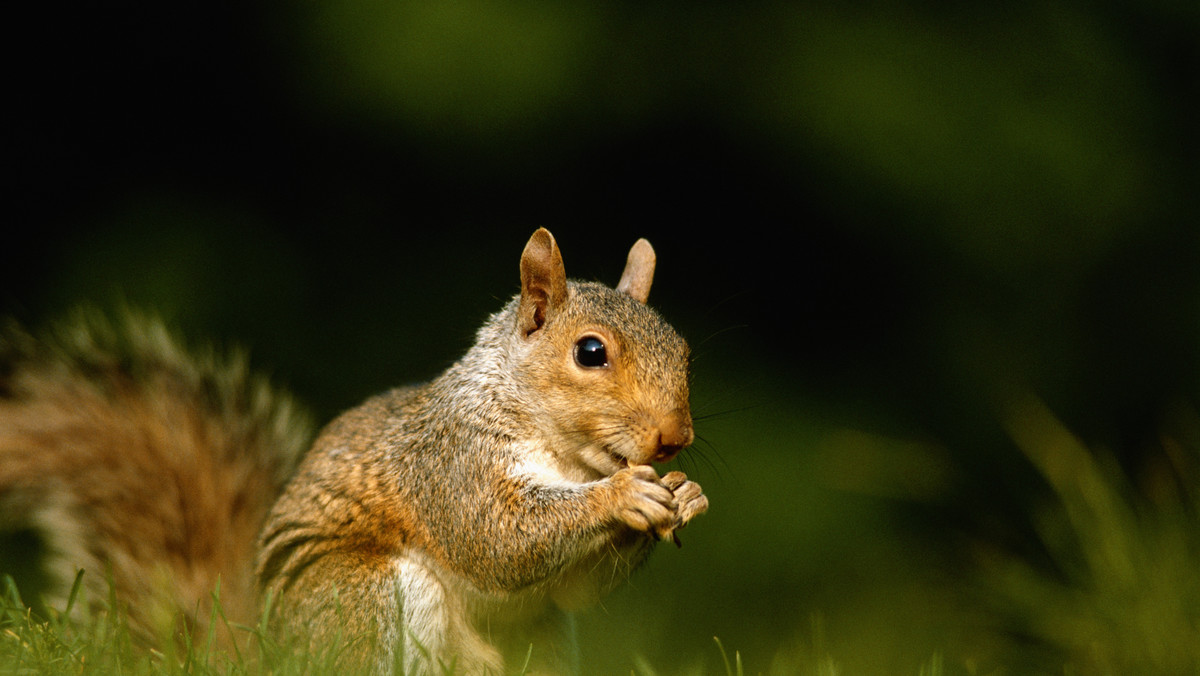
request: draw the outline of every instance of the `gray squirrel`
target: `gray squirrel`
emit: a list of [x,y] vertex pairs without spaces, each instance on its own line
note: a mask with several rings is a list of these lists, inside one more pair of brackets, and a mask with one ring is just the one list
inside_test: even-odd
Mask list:
[[384,392],[332,420],[304,452],[310,426],[289,398],[247,371],[244,360],[184,354],[157,324],[138,323],[120,330],[98,321],[47,342],[10,329],[0,341],[0,529],[30,528],[44,537],[52,576],[68,581],[82,567],[93,596],[106,599],[108,584],[126,604],[132,628],[148,635],[179,619],[198,625],[219,582],[223,613],[249,625],[266,604],[271,625],[283,635],[302,636],[316,646],[341,644],[341,664],[373,672],[503,674],[529,661],[527,674],[577,673],[579,660],[569,612],[585,607],[628,577],[653,549],[709,506],[701,487],[676,470],[660,476],[650,464],[668,461],[693,442],[687,343],[646,302],[655,268],[655,252],[644,239],[634,244],[617,288],[567,279],[558,246],[548,230],[538,229],[520,256],[521,292],[481,326],[475,343],[459,361],[429,383]]

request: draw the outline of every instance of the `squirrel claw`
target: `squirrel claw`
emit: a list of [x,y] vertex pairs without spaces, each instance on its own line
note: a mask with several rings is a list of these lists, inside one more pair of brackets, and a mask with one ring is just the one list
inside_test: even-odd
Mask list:
[[673,542],[677,548],[682,548],[682,543],[678,534],[678,530],[684,527],[686,524],[677,519],[674,525],[667,528],[656,530],[654,534],[656,535],[658,540],[664,541],[669,540]]
[[672,541],[678,549],[682,547],[682,543],[676,530],[676,528],[672,528],[653,532],[657,540],[664,541]]

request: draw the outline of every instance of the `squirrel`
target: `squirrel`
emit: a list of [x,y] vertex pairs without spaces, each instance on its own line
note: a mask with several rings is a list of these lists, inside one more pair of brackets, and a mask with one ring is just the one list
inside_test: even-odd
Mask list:
[[0,335],[0,533],[27,530],[40,536],[60,587],[82,567],[92,597],[123,600],[133,629],[146,635],[179,618],[197,625],[211,606],[216,585],[224,616],[249,625],[263,612],[274,631],[322,646],[340,646],[340,664],[373,672],[499,674],[524,666],[524,673],[567,674],[580,670],[571,612],[587,606],[628,577],[655,547],[708,508],[708,498],[680,471],[660,475],[650,464],[669,461],[694,441],[689,402],[689,348],[683,338],[647,303],[655,265],[655,251],[644,238],[633,245],[617,287],[567,279],[556,239],[542,227],[529,238],[520,258],[520,292],[484,323],[467,353],[433,381],[380,393],[331,421],[304,452],[311,425],[292,400],[247,371],[244,355],[225,362],[210,354],[196,359],[177,347],[159,324],[134,321],[123,331],[93,317],[50,341],[38,341],[16,328]]

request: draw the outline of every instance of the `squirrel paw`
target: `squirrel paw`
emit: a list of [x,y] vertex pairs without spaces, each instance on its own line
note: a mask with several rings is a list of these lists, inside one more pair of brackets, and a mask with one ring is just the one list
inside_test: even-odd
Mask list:
[[678,506],[673,491],[663,484],[654,469],[646,465],[632,465],[617,472],[609,478],[616,491],[616,518],[634,530],[653,534],[660,538],[669,538],[677,523]]
[[673,471],[662,477],[662,484],[672,491],[678,506],[677,510],[678,522],[676,527],[681,527],[687,523],[696,516],[703,513],[708,509],[709,503],[699,484],[689,480],[683,472]]
[[692,518],[707,511],[709,504],[708,499],[703,493],[699,484],[689,480],[683,472],[672,471],[662,477],[661,483],[672,491],[677,505],[676,520],[675,524],[668,534],[678,547],[683,545],[674,531],[685,526]]

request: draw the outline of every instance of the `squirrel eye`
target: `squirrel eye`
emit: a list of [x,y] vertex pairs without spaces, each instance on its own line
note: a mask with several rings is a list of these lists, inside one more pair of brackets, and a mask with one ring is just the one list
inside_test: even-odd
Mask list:
[[607,351],[603,341],[596,337],[591,335],[580,338],[575,345],[575,360],[578,365],[587,368],[602,368],[608,365]]

